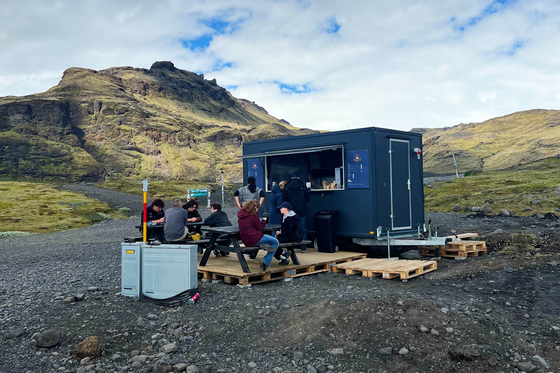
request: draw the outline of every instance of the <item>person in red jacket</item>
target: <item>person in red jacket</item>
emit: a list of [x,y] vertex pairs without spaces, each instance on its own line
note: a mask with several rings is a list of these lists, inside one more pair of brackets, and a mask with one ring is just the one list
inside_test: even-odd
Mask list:
[[263,232],[267,222],[267,218],[265,218],[261,221],[258,216],[259,202],[252,200],[243,204],[242,209],[237,213],[239,230],[241,239],[245,245],[249,247],[254,246],[258,246],[268,252],[263,259],[259,260],[260,267],[262,271],[265,271],[270,264],[280,242],[275,238],[269,235],[265,235]]

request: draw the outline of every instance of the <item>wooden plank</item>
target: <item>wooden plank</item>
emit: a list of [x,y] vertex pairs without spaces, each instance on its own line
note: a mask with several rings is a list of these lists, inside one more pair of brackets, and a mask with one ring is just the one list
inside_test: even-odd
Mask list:
[[[460,239],[473,237],[477,237],[478,235],[478,233],[461,233],[463,234],[459,234],[456,236],[460,238]],[[445,236],[446,239],[452,239],[457,238],[453,235],[451,236]]]

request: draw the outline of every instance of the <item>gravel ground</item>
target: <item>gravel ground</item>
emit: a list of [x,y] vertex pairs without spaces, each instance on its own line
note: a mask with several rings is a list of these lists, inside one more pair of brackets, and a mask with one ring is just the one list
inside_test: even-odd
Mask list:
[[[123,237],[137,235],[138,216],[120,221],[109,221],[90,227],[75,230],[0,240],[0,344],[0,372],[167,372],[171,371],[210,372],[560,372],[560,275],[557,252],[545,252],[516,259],[495,254],[463,261],[439,260],[438,270],[406,282],[328,273],[245,287],[208,283],[199,283],[201,297],[197,304],[171,308],[162,307],[120,296],[120,245]],[[426,213],[434,226],[439,226],[442,235],[449,231],[491,233],[501,228],[505,234],[527,230],[543,235],[558,228],[557,221],[532,218],[470,218],[463,215]],[[103,355],[88,361],[72,357],[72,350],[88,336],[98,336],[103,345]],[[133,210],[142,198],[87,188],[89,196],[95,195],[117,207],[126,206]],[[36,347],[33,336],[48,331],[58,331],[61,337],[54,347]],[[204,218],[208,213],[207,209],[200,209]],[[226,209],[232,216],[236,209]]]

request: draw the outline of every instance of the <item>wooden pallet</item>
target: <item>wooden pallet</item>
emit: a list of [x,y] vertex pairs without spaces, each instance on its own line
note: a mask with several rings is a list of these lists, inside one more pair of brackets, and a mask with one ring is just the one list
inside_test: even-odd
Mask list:
[[371,277],[382,276],[383,279],[392,279],[398,277],[402,280],[406,280],[432,271],[437,269],[437,262],[433,261],[411,260],[372,259],[362,259],[347,263],[334,265],[331,270],[335,273],[342,272],[349,275],[361,273],[363,277]]
[[[211,258],[205,267],[198,266],[198,277],[208,281],[222,281],[228,284],[250,285],[267,282],[297,277],[330,271],[333,265],[349,262],[360,259],[365,258],[367,254],[346,252],[328,253],[320,253],[312,249],[307,249],[311,251],[307,254],[299,255],[300,265],[278,266],[273,258],[273,263],[264,273],[258,269],[258,260],[247,260],[252,273],[244,273],[239,268],[239,263],[236,257],[232,255],[227,257]],[[258,258],[262,258],[265,253],[260,253]]]
[[[487,254],[487,250],[486,246],[485,241],[454,241],[446,243],[446,246],[440,246],[440,255],[443,257],[454,257],[462,258],[473,257]],[[428,246],[419,246],[419,254],[426,256],[434,256],[435,254],[436,247]]]

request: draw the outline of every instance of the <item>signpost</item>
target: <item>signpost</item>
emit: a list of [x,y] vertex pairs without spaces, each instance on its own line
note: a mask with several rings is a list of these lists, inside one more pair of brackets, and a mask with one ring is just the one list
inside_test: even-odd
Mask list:
[[209,189],[189,189],[188,191],[187,200],[188,202],[191,198],[198,197],[206,197],[207,195],[207,207],[210,208],[211,202],[211,190]]

